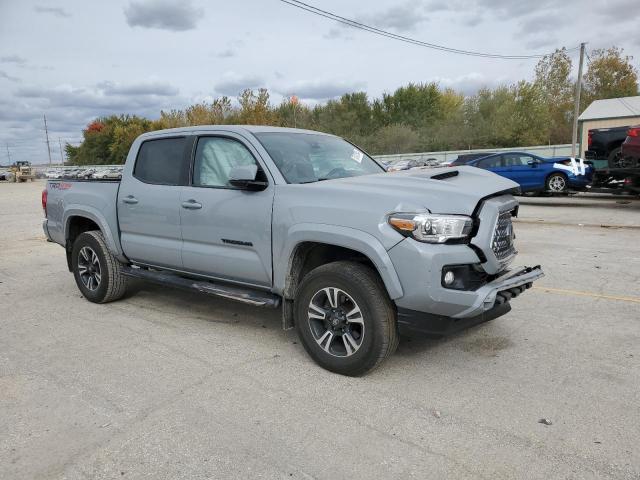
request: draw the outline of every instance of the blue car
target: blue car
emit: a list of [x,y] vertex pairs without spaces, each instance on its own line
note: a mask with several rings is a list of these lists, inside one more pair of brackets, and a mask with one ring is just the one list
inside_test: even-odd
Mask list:
[[465,164],[488,170],[517,182],[521,187],[522,192],[539,192],[548,191],[554,193],[560,193],[570,190],[585,190],[587,186],[591,184],[593,175],[593,166],[580,159],[573,159],[569,157],[543,158],[529,153],[519,152],[501,152],[469,161]]

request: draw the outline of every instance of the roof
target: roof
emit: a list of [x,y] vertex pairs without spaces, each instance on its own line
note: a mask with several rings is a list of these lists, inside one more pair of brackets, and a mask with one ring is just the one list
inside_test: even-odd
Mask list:
[[325,133],[316,131],[292,128],[269,126],[239,125],[201,125],[197,126],[181,127],[176,128],[151,131],[140,136],[144,138],[167,135],[165,134],[188,134],[212,132],[232,132],[240,134],[247,132],[256,133],[271,133],[278,132],[301,133],[306,134],[331,135]]
[[579,121],[612,118],[619,118],[640,116],[640,96],[635,96],[631,97],[626,97],[598,100],[592,102],[578,118]]

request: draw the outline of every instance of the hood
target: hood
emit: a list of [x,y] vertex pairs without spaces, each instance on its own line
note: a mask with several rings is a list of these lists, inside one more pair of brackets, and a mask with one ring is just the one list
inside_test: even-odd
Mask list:
[[517,183],[488,171],[470,166],[459,166],[440,168],[420,168],[404,171],[330,180],[303,185],[320,193],[328,199],[334,198],[344,200],[348,198],[353,201],[366,202],[373,208],[384,210],[386,214],[391,212],[428,210],[434,213],[464,214],[471,215],[480,200],[490,195],[519,187]]
[[323,181],[315,183],[278,185],[274,203],[274,222],[274,228],[283,228],[287,225],[306,223],[344,226],[361,230],[377,237],[387,249],[404,238],[386,223],[387,214],[398,212],[423,212],[428,210],[433,213],[471,215],[482,198],[519,187],[513,181],[484,170],[467,166],[445,168],[425,168]]

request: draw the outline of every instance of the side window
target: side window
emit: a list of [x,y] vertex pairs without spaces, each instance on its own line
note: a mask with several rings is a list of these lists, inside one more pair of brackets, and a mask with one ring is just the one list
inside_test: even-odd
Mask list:
[[174,138],[165,138],[154,140],[148,140],[143,142],[138,153],[134,170],[133,176],[143,182],[151,184],[170,185],[185,185],[188,178],[188,159],[185,158],[184,152],[186,141],[186,137],[178,137]]
[[505,166],[527,166],[529,161],[533,161],[533,158],[527,155],[513,154],[504,155],[505,161]]
[[481,160],[478,163],[478,167],[484,169],[500,167],[501,165],[501,156],[494,156],[496,157],[492,157]]
[[256,165],[259,169],[258,176],[264,175],[260,170],[260,168],[253,156],[245,146],[238,141],[224,137],[201,137],[198,141],[194,165],[193,178],[193,186],[225,187],[228,188],[232,187],[229,182],[229,175],[233,167],[241,166]]

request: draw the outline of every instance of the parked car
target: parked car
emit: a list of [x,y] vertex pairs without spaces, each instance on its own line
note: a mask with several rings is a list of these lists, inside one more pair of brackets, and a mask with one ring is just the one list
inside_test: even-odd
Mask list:
[[404,159],[406,160],[401,160],[393,164],[386,169],[390,172],[406,170],[427,166],[427,162],[425,160],[409,159]]
[[581,159],[576,160],[568,157],[546,158],[523,152],[501,152],[471,161],[467,165],[473,166],[491,171],[514,181],[520,185],[522,192],[537,192],[548,191],[554,193],[562,193],[570,190],[585,190],[591,183],[593,175],[593,166]]
[[588,149],[585,153],[585,158],[594,162],[596,168],[617,168],[621,167],[620,161],[622,157],[621,152],[622,144],[627,137],[627,133],[630,127],[628,126],[592,129],[588,130]]
[[479,152],[481,153],[476,153],[464,154],[460,155],[454,160],[447,163],[451,166],[465,165],[474,160],[488,156],[494,155],[494,152]]
[[510,193],[518,184],[491,173],[468,167],[411,170],[390,175],[373,158],[339,137],[312,131],[260,126],[230,126],[216,125],[144,133],[133,142],[120,181],[49,181],[42,197],[45,236],[65,248],[67,264],[82,295],[91,302],[104,303],[122,298],[132,277],[239,301],[253,306],[281,308],[284,328],[296,328],[305,350],[322,367],[346,375],[360,375],[372,369],[397,348],[399,331],[440,335],[501,316],[510,310],[510,301],[543,275],[540,267],[509,267],[516,256],[512,220],[519,204]]

